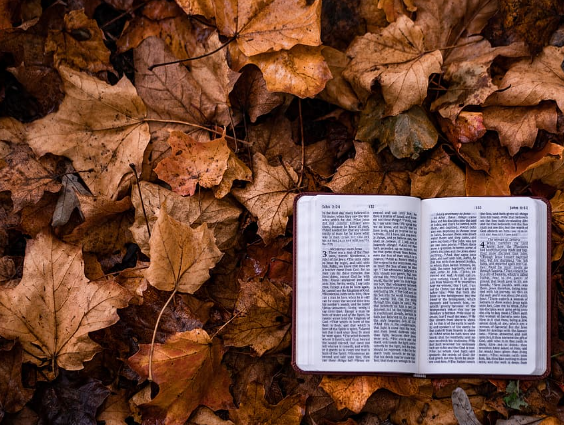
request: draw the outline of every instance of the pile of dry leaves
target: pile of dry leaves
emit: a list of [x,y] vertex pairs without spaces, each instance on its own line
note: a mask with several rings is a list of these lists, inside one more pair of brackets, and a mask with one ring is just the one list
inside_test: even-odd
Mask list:
[[310,191],[389,194],[428,197],[479,195],[538,195],[550,198],[553,206],[553,280],[563,291],[564,215],[564,47],[563,4],[556,0],[241,0],[0,0],[0,422],[14,424],[198,424],[347,425],[456,423],[450,396],[456,386],[464,389],[479,420],[489,424],[518,413],[526,416],[512,420],[548,424],[564,419],[564,342],[555,337],[551,377],[544,380],[517,383],[504,381],[299,375],[291,368],[292,204],[297,192]]

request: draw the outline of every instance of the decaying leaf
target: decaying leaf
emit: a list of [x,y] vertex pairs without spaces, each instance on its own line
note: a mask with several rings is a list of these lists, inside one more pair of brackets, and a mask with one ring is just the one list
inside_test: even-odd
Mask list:
[[305,400],[303,396],[299,395],[288,396],[276,405],[272,405],[265,400],[265,391],[261,384],[254,382],[248,385],[246,394],[242,398],[238,409],[231,410],[230,415],[237,425],[255,424],[274,425],[299,425],[301,419],[305,412]]
[[104,402],[96,418],[97,421],[104,421],[105,425],[122,425],[126,424],[126,418],[132,416],[131,410],[126,398],[126,394],[124,390],[117,392],[112,392]]
[[484,136],[487,130],[483,122],[483,116],[482,112],[474,112],[462,111],[453,122],[447,119],[439,119],[440,126],[449,140],[457,150],[461,148],[461,144],[475,142]]
[[93,194],[113,198],[118,194],[118,190],[132,175],[130,164],[134,164],[140,170],[144,152],[149,140],[148,124],[144,123],[146,109],[132,84],[126,78],[122,78],[116,85],[111,86],[91,76],[61,65],[59,71],[63,79],[66,95],[58,111],[28,125],[26,138],[29,144],[38,155],[43,155],[48,152],[70,158],[75,168]]
[[453,410],[457,420],[458,420],[459,424],[468,425],[481,425],[473,411],[471,406],[470,401],[465,391],[462,388],[458,387],[452,392],[452,397]]
[[[225,367],[221,365],[222,349],[221,343],[216,339],[212,340],[204,330],[200,329],[176,334],[171,337],[163,344],[155,344],[152,369],[154,381],[159,385],[159,393],[153,400],[140,406],[144,418],[163,421],[171,425],[183,425],[192,412],[199,404],[207,406],[214,410],[226,409],[232,406],[232,398],[229,392],[230,379]],[[128,360],[129,365],[144,378],[148,376],[150,344],[141,344],[138,352]]]
[[185,133],[176,131],[171,133],[168,142],[172,149],[172,156],[161,161],[155,169],[160,179],[169,183],[174,191],[182,195],[194,195],[198,184],[205,188],[210,188],[219,184],[223,180],[223,175],[227,169],[230,152],[224,137],[207,142],[199,142]]
[[216,198],[223,198],[229,193],[235,180],[246,181],[252,181],[252,172],[243,161],[241,161],[233,151],[230,151],[227,163],[227,168],[220,183],[216,186],[212,188]]
[[428,198],[444,197],[465,196],[465,175],[464,171],[451,161],[450,157],[441,147],[431,155],[427,161],[410,174],[411,180],[411,196],[419,197],[423,199]]
[[224,340],[226,345],[240,347],[250,346],[259,356],[263,355],[266,351],[278,348],[290,327],[290,298],[291,288],[283,283],[274,283],[267,279],[256,278],[245,282],[240,282],[241,288],[234,313],[235,317],[225,329]]
[[388,171],[382,161],[374,152],[369,143],[355,142],[355,158],[346,160],[338,169],[337,172],[331,181],[327,186],[334,192],[349,193],[384,194],[402,195],[410,192],[409,174],[405,171]]
[[209,269],[213,268],[223,255],[216,245],[212,231],[204,223],[193,230],[190,226],[173,219],[162,207],[150,239],[150,251],[151,263],[146,272],[146,277],[150,284],[159,289],[168,291],[177,290],[184,293],[194,293],[209,277]]
[[130,296],[127,291],[112,281],[90,282],[84,277],[81,249],[59,241],[49,233],[41,233],[33,240],[27,243],[23,277],[19,285],[14,288],[0,291],[0,335],[6,338],[18,338],[26,354],[26,360],[38,365],[51,364],[70,370],[83,369],[83,362],[90,360],[101,348],[89,338],[88,333],[109,326],[119,320],[115,309],[125,307]]
[[295,187],[298,181],[298,176],[290,166],[284,163],[279,166],[270,166],[263,154],[257,153],[253,156],[253,164],[254,180],[243,189],[236,189],[232,190],[233,195],[258,219],[258,233],[268,245],[277,235],[284,234],[288,218],[292,213]]
[[4,412],[14,413],[22,409],[26,403],[30,400],[33,395],[33,390],[24,387],[22,383],[22,348],[20,344],[15,344],[14,347],[7,351],[0,350],[0,419]]
[[318,98],[334,104],[351,111],[359,111],[362,105],[360,100],[348,82],[341,76],[349,61],[345,53],[333,48],[325,46],[321,52],[328,65],[333,78],[328,81],[323,91],[318,94]]
[[[80,207],[80,202],[77,196],[77,192],[83,195],[88,195],[89,193],[80,182],[77,176],[70,174],[65,174],[62,179],[62,189],[59,195],[53,216],[52,225],[54,227],[62,226],[68,222],[72,213],[75,209]],[[82,212],[78,209],[81,219],[84,219]]]

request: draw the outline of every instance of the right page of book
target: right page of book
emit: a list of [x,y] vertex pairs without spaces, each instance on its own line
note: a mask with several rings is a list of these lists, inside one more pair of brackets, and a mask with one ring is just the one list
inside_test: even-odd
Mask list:
[[[422,213],[420,327],[420,372],[428,374],[470,374],[519,375],[536,374],[543,367],[541,358],[546,352],[546,328],[542,329],[543,320],[546,325],[546,230],[541,237],[542,225],[546,229],[546,205],[532,198],[507,197],[493,198],[442,198],[423,201]],[[544,265],[541,259],[544,252]]]

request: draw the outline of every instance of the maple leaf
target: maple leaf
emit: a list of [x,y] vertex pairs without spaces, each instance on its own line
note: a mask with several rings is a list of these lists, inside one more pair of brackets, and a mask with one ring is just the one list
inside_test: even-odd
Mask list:
[[252,171],[247,167],[245,163],[240,160],[234,152],[230,150],[227,164],[227,168],[219,185],[212,188],[216,198],[223,198],[229,193],[235,180],[248,181],[252,181]]
[[427,380],[420,380],[415,378],[393,377],[364,376],[342,377],[338,377],[324,376],[320,385],[334,400],[338,409],[347,408],[356,413],[359,413],[365,405],[367,399],[377,390],[381,388],[385,388],[399,395],[406,396],[411,396],[419,392],[419,387],[430,382]]
[[262,385],[256,382],[253,382],[248,385],[247,390],[242,398],[238,409],[231,410],[230,415],[237,425],[257,425],[261,424],[268,425],[299,425],[302,417],[305,412],[305,397],[298,394],[286,397],[276,405],[272,405],[265,400],[265,391]]
[[172,218],[162,207],[150,239],[150,251],[151,263],[146,272],[146,278],[155,288],[167,291],[177,290],[186,293],[194,293],[209,277],[209,269],[213,268],[223,255],[216,246],[214,236],[205,223],[195,229]]
[[424,32],[408,18],[402,15],[393,23],[375,34],[369,33],[353,41],[347,51],[347,55],[352,59],[342,75],[352,83],[354,87],[360,87],[367,91],[371,92],[376,81],[382,86],[382,93],[387,105],[385,113],[389,115],[396,115],[416,105],[422,104],[427,95],[428,79],[430,74],[441,72],[442,56],[438,49],[427,53],[424,44]]
[[144,123],[146,109],[131,83],[124,77],[116,85],[111,86],[96,78],[61,65],[59,71],[64,82],[66,96],[58,111],[28,125],[26,138],[29,144],[38,155],[43,155],[48,152],[70,158],[74,166],[93,194],[113,198],[117,196],[119,188],[132,176],[130,164],[135,164],[140,170],[144,151],[149,141],[148,124]]
[[60,189],[61,185],[56,179],[56,165],[54,159],[42,158],[37,158],[31,149],[25,144],[16,143],[8,144],[0,141],[0,157],[5,164],[0,170],[0,191],[10,191],[15,213],[28,205],[36,204],[42,197],[45,192],[57,193]]
[[239,347],[250,346],[261,357],[265,352],[279,347],[290,327],[290,319],[289,315],[291,287],[283,283],[276,284],[267,279],[256,278],[249,281],[240,282],[241,288],[235,309],[234,318],[226,328],[224,335],[225,345]]
[[220,249],[225,250],[231,246],[235,238],[239,226],[238,219],[242,211],[234,202],[228,199],[219,200],[207,191],[202,191],[198,196],[190,197],[183,197],[163,187],[147,182],[139,182],[145,208],[144,214],[138,191],[132,191],[132,202],[135,208],[135,220],[130,229],[136,242],[145,254],[149,255],[149,236],[147,232],[146,219],[151,230],[157,220],[160,209],[164,208],[169,215],[180,222],[191,225],[197,225],[206,223],[213,232],[217,244]]
[[54,52],[54,60],[56,68],[64,64],[80,70],[87,71],[94,74],[103,71],[114,71],[113,67],[110,62],[110,52],[104,44],[103,34],[94,19],[88,19],[83,10],[73,10],[64,16],[64,26],[62,30],[52,30],[49,34],[45,46],[46,53]]
[[349,159],[342,164],[339,168],[331,181],[327,186],[334,192],[352,193],[383,194],[403,195],[410,193],[409,174],[405,171],[388,171],[385,164],[382,161],[374,152],[369,143],[356,142],[354,143],[356,154],[354,159]]
[[495,105],[508,106],[533,106],[544,100],[555,100],[561,112],[564,108],[564,70],[560,67],[564,57],[564,47],[547,46],[531,63],[530,59],[524,59],[512,65],[498,84],[501,90],[491,95],[484,104],[488,106]]
[[555,105],[551,104],[547,104],[539,107],[509,107],[493,106],[482,109],[484,126],[488,129],[497,131],[499,136],[501,145],[507,147],[511,156],[514,156],[523,147],[533,147],[539,130],[542,129],[552,133],[557,133],[557,114]]
[[266,244],[270,243],[275,237],[285,233],[288,218],[292,213],[295,194],[291,193],[295,188],[299,178],[292,168],[284,163],[279,166],[270,166],[263,154],[257,153],[253,157],[253,163],[254,181],[242,189],[233,189],[232,193],[258,220],[258,233]]
[[440,147],[429,157],[427,161],[418,167],[414,172],[410,173],[411,181],[411,191],[410,195],[424,199],[427,198],[448,197],[465,196],[465,173],[455,164],[451,160],[449,155]]
[[89,338],[88,333],[111,325],[119,319],[115,309],[125,307],[130,296],[126,290],[110,280],[90,282],[84,277],[82,252],[80,248],[60,242],[50,234],[43,232],[27,244],[24,264],[23,277],[19,285],[13,288],[0,291],[0,335],[6,338],[18,338],[26,353],[26,360],[38,365],[43,365],[48,362],[69,370],[83,369],[83,362],[90,360],[101,348]]
[[[212,340],[204,330],[199,329],[173,335],[163,344],[155,344],[153,360],[153,379],[159,386],[159,393],[150,403],[142,404],[143,417],[162,421],[168,425],[184,424],[192,412],[199,405],[205,405],[215,410],[228,408],[232,406],[232,399],[229,391],[230,379],[226,369],[220,364],[223,352],[221,344],[217,339]],[[128,359],[129,366],[144,378],[148,376],[150,344],[141,344],[138,352]]]

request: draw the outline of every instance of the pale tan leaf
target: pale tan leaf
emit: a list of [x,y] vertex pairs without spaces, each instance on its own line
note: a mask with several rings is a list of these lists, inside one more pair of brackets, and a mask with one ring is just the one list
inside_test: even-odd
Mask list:
[[200,406],[194,413],[188,423],[188,425],[234,425],[233,421],[227,420],[223,420],[216,415],[212,410],[204,406]]
[[150,239],[150,253],[151,261],[150,266],[145,275],[150,284],[158,289],[168,291],[177,290],[184,293],[194,293],[209,277],[209,269],[213,268],[223,255],[216,245],[212,231],[204,224],[195,229],[174,219],[161,208]]
[[230,151],[227,163],[227,168],[219,185],[213,187],[213,191],[216,198],[223,198],[230,192],[232,185],[235,180],[246,181],[251,181],[252,177],[252,171],[247,167],[245,163],[241,161],[233,151]]
[[101,407],[96,418],[98,422],[103,421],[107,425],[126,425],[126,419],[133,415],[126,398],[126,390],[119,390],[121,391],[110,394]]
[[28,125],[26,137],[29,144],[38,155],[43,155],[48,152],[70,158],[74,166],[93,194],[112,198],[116,196],[121,185],[127,183],[132,174],[129,164],[134,164],[140,170],[144,151],[149,141],[148,124],[142,122],[146,114],[146,109],[132,84],[124,77],[116,85],[111,86],[94,77],[62,66],[59,71],[63,79],[66,96],[60,106],[58,111]]
[[107,327],[119,320],[116,309],[125,307],[130,296],[127,291],[111,280],[90,282],[84,277],[82,253],[80,248],[59,241],[49,233],[43,232],[27,243],[23,277],[19,285],[14,288],[0,291],[0,335],[8,339],[18,338],[27,354],[27,360],[37,365],[52,364],[70,370],[83,369],[83,362],[90,360],[101,348],[89,338],[88,333]]
[[243,189],[236,189],[232,190],[233,195],[258,219],[258,233],[263,239],[266,244],[270,243],[275,237],[285,233],[288,218],[292,213],[295,187],[298,181],[298,176],[290,166],[284,163],[279,166],[270,166],[266,158],[261,153],[256,153],[253,157],[253,164],[254,180]]

